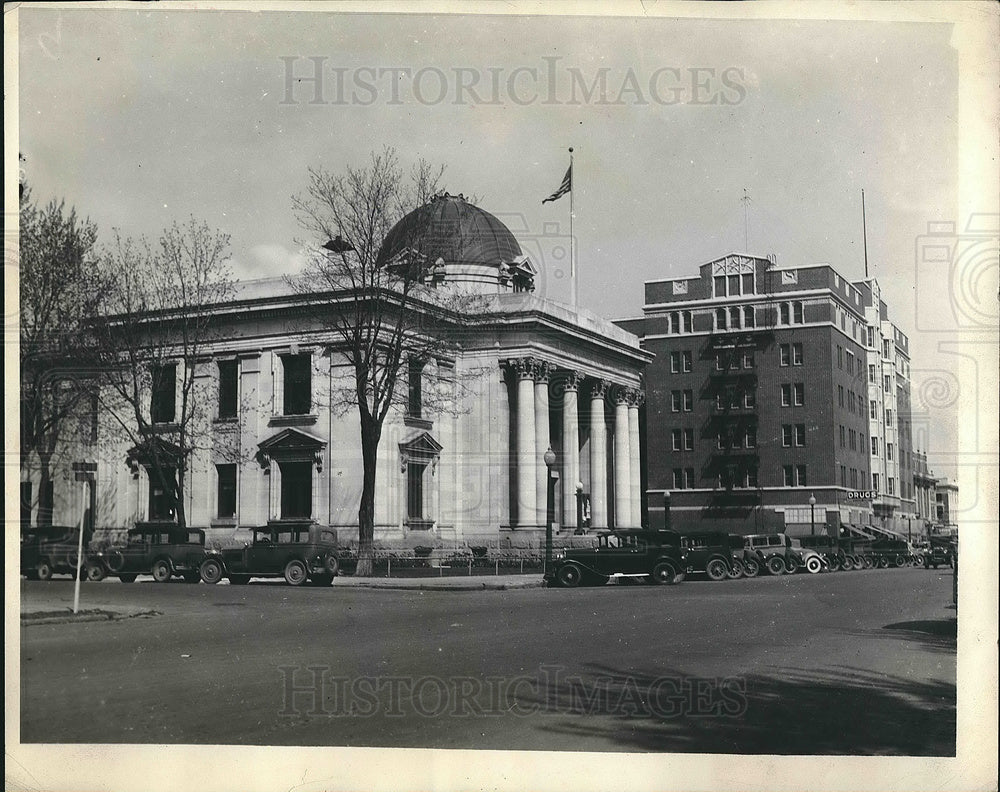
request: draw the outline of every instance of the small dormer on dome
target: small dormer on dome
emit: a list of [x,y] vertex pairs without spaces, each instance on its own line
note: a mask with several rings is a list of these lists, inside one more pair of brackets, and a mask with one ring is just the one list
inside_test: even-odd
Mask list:
[[533,291],[536,270],[508,228],[493,215],[466,201],[465,196],[442,193],[404,217],[387,234],[379,254],[378,264],[403,272],[410,268],[419,268],[411,276],[420,278],[429,287],[457,286],[466,290],[488,293],[515,291]]

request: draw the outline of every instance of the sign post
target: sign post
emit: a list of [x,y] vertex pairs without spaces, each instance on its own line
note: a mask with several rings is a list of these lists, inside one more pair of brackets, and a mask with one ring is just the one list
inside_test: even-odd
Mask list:
[[79,610],[80,587],[83,567],[84,549],[84,544],[83,540],[86,527],[86,512],[87,482],[93,481],[97,467],[96,462],[73,462],[72,467],[74,474],[75,480],[83,485],[80,491],[80,525],[78,537],[78,545],[74,592],[73,614],[77,614]]

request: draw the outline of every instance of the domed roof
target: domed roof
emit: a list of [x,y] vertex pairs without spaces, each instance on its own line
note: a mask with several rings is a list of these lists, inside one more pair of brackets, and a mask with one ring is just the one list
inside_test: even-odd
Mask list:
[[434,262],[442,258],[449,269],[486,266],[499,267],[501,262],[510,263],[523,255],[518,242],[506,226],[493,215],[466,201],[463,195],[443,193],[434,197],[431,201],[408,214],[395,225],[386,236],[379,254],[379,264],[387,263],[410,250],[426,261]]

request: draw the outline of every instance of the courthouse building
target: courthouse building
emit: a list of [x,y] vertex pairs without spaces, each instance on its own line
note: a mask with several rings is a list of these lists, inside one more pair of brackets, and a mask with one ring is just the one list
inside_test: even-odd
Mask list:
[[[461,288],[474,291],[488,304],[488,322],[471,317],[458,347],[443,345],[437,357],[407,361],[399,381],[408,398],[386,421],[377,457],[376,540],[421,543],[538,542],[546,521],[549,473],[544,454],[550,447],[555,455],[555,522],[563,531],[577,528],[578,504],[590,528],[636,526],[640,521],[639,417],[642,373],[652,357],[631,333],[587,311],[545,299],[535,292],[536,269],[511,232],[495,217],[458,196],[442,194],[400,222],[409,238],[416,232],[461,234],[460,257],[435,260],[426,273],[424,289]],[[344,542],[356,538],[362,471],[358,408],[338,403],[336,395],[354,376],[332,346],[330,331],[317,321],[317,306],[337,312],[344,304],[344,294],[304,290],[280,277],[241,283],[233,300],[213,307],[218,329],[195,366],[202,399],[198,421],[205,437],[192,455],[183,491],[188,525],[205,528],[213,540],[228,541],[244,529],[284,520],[309,520],[338,527]],[[56,524],[77,524],[80,500],[69,462],[97,461],[96,482],[89,498],[96,528],[125,528],[142,521],[171,521],[176,510],[150,473],[149,456],[123,438],[103,416],[91,436],[80,436],[62,458],[53,489]],[[151,419],[163,429],[156,435],[168,444],[179,392],[158,394]]]

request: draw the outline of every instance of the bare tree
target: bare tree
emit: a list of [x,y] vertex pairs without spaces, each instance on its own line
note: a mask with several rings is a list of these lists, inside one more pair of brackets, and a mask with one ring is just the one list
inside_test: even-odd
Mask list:
[[[443,172],[422,161],[406,176],[392,148],[373,154],[364,167],[348,167],[343,174],[332,174],[322,169],[310,169],[307,190],[292,201],[301,226],[316,243],[301,278],[289,281],[298,291],[332,293],[321,320],[334,339],[329,349],[334,360],[339,357],[353,374],[349,387],[332,397],[330,401],[358,409],[363,471],[363,484],[358,514],[359,534],[357,575],[372,575],[377,452],[385,420],[392,409],[405,404],[410,395],[398,380],[412,366],[438,356],[456,342],[462,315],[471,312],[473,297],[434,287],[441,281],[441,261],[453,260],[460,242],[454,233],[430,234],[418,222],[410,229],[396,226],[399,221],[437,193]],[[445,386],[428,388],[426,397],[439,400],[428,409],[453,407],[462,400],[454,390],[462,385],[450,379]],[[385,245],[388,234],[394,229],[392,246]]]
[[151,488],[161,493],[154,518],[175,520],[180,527],[186,525],[184,498],[185,480],[192,454],[207,442],[206,419],[209,395],[195,374],[209,343],[218,336],[213,315],[216,306],[233,298],[235,284],[229,271],[229,237],[193,219],[182,226],[175,224],[164,231],[156,244],[121,237],[117,232],[102,261],[108,280],[98,328],[102,368],[100,399],[106,416],[133,445],[130,461],[149,470]]
[[33,201],[30,188],[23,188],[20,209],[19,289],[20,393],[20,467],[26,475],[37,465],[40,486],[32,500],[38,504],[38,525],[52,524],[51,479],[52,461],[68,423],[85,404],[89,406],[90,380],[87,363],[91,351],[86,323],[95,313],[104,286],[93,255],[98,229],[87,219],[78,218],[75,210],[53,200],[42,208]]

